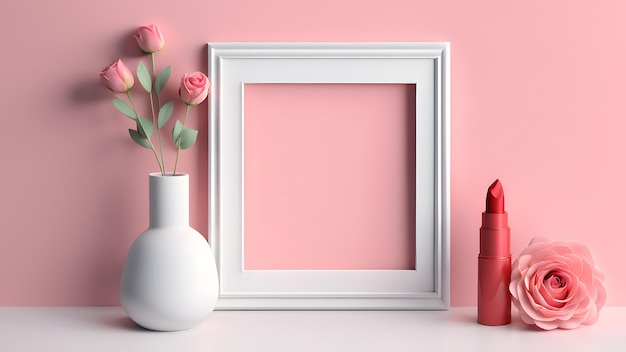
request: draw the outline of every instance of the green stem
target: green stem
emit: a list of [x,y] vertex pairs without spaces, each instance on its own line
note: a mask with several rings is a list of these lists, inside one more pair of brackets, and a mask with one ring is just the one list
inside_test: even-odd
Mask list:
[[[163,151],[163,146],[161,134],[161,129],[160,129],[158,120],[155,115],[154,107],[152,97],[152,93],[150,93],[151,104],[153,117],[153,122],[157,128],[157,132],[159,144],[159,151],[161,160],[162,168],[162,175],[165,176],[165,163]],[[151,53],[152,68],[153,80],[153,86],[155,86],[156,80],[155,55],[154,53]],[[157,93],[157,103],[160,111],[161,108],[160,99],[160,95],[161,94]]]
[[[145,128],[144,128],[140,118],[135,104],[132,98],[129,89],[126,93],[128,98],[136,115],[137,119],[137,121],[143,130],[145,131]],[[163,174],[164,170],[162,165],[159,159],[153,144],[148,136],[146,136],[146,138],[153,152],[160,169]]]
[[186,105],[185,114],[183,122],[181,131],[177,139],[176,144],[177,151],[176,154],[176,158],[173,172],[173,176],[177,175],[176,174],[176,170],[179,156],[180,147],[180,143],[185,126],[190,106],[191,105]]
[[153,78],[156,78],[155,61],[155,55],[156,54],[152,53],[151,54],[152,70]]

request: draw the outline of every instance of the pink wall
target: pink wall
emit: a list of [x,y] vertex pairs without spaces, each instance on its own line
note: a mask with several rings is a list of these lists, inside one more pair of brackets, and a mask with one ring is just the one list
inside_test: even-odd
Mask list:
[[244,267],[248,269],[287,270],[398,270],[415,268],[415,133],[415,85],[333,84],[249,84],[245,86],[244,173]]
[[[620,281],[626,267],[626,245],[624,208],[626,167],[626,124],[622,82],[626,81],[626,41],[621,39],[626,30],[626,3],[619,1],[429,1],[406,0],[372,1],[250,1],[189,1],[177,7],[168,1],[108,1],[100,3],[62,0],[53,2],[16,1],[0,4],[2,136],[0,140],[0,305],[118,305],[118,284],[124,258],[133,238],[147,226],[147,174],[156,168],[149,152],[134,146],[125,133],[131,121],[115,112],[110,104],[111,94],[101,87],[96,74],[114,59],[125,56],[133,68],[140,56],[129,36],[138,24],[158,23],[165,33],[167,44],[156,64],[174,64],[173,78],[197,69],[206,71],[206,41],[450,41],[452,49],[452,194],[451,205],[452,305],[475,305],[477,238],[485,190],[495,177],[504,181],[515,256],[535,234],[586,242],[607,275],[608,305],[626,305],[626,284]],[[181,169],[191,174],[191,224],[206,235],[207,104],[193,110],[189,125],[201,131],[199,143],[182,155]],[[175,97],[175,84],[168,87],[166,94]],[[165,156],[172,160],[171,148]]]

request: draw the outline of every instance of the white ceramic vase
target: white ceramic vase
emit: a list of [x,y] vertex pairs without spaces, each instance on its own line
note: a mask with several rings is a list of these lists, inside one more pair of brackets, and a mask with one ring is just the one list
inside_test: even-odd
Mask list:
[[204,320],[213,310],[217,301],[219,285],[214,255],[206,239],[198,232],[189,226],[189,174],[183,174],[163,176],[159,173],[154,173],[149,176],[150,217],[149,228],[134,241],[128,253],[122,275],[120,291],[121,303],[124,309],[133,321],[147,329],[161,331],[184,330],[195,326]]

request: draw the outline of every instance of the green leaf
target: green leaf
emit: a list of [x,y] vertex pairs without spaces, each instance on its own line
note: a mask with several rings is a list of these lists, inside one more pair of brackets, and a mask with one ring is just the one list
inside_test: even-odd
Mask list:
[[198,135],[198,131],[191,129],[187,128],[183,128],[180,138],[179,143],[180,148],[182,149],[186,149],[191,147],[196,141]]
[[141,84],[146,91],[146,92],[150,93],[152,89],[152,80],[150,75],[143,61],[140,61],[137,68],[137,76]]
[[136,120],[137,116],[133,109],[123,100],[117,97],[115,97],[113,101],[113,104],[120,112],[134,120]]
[[140,135],[138,131],[130,129],[129,128],[129,133],[132,140],[136,142],[139,145],[145,148],[149,149],[151,148],[147,138],[144,137]]
[[180,136],[182,129],[184,128],[182,123],[180,121],[176,121],[176,123],[173,129],[172,134],[173,140],[176,146],[177,144],[178,146],[178,140]]
[[159,95],[169,79],[171,72],[171,65],[169,65],[158,74],[156,79],[155,82],[155,90],[157,95]]
[[[154,128],[152,121],[146,118],[142,117],[140,117],[137,123],[137,131],[144,137],[149,137],[152,135]],[[141,121],[141,123],[138,122]]]
[[181,148],[179,149],[186,149],[192,146],[196,142],[198,131],[188,128],[184,127],[180,121],[177,121],[172,133],[173,139],[175,144]]
[[173,112],[173,102],[171,101],[163,105],[160,109],[158,115],[158,128],[162,128],[167,122],[170,118]]

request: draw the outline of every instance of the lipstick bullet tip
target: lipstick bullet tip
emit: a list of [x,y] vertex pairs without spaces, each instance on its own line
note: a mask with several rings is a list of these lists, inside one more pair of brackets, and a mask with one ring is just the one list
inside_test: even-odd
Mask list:
[[504,213],[504,197],[502,185],[498,179],[491,184],[488,190],[486,204],[486,212],[491,213]]

